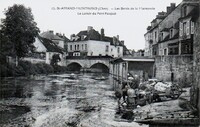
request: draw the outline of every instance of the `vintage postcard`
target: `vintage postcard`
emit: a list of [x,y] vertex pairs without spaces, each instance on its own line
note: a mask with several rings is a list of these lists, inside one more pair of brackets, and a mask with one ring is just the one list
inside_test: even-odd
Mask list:
[[0,0],[0,126],[3,127],[200,127],[200,102],[199,98],[200,94],[200,56],[200,0],[195,0],[83,0]]

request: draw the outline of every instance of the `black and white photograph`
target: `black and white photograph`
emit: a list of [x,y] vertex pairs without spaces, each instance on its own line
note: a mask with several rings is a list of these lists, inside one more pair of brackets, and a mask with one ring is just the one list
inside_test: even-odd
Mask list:
[[200,17],[200,0],[0,0],[0,127],[200,127]]

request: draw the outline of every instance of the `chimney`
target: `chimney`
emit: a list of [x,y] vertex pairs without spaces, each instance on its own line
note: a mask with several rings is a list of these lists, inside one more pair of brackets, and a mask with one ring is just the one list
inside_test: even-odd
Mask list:
[[117,37],[113,36],[113,44],[116,46],[117,43],[116,38]]
[[122,45],[124,45],[124,40],[121,41]]
[[104,40],[104,36],[105,36],[103,27],[101,30],[101,40]]
[[55,31],[51,30],[48,32],[53,34],[54,32]]
[[87,32],[88,32],[94,28],[92,26],[88,26]]
[[70,37],[70,39],[72,42],[75,36],[75,34],[72,34]]
[[171,11],[172,11],[176,8],[176,4],[175,3],[171,3]]
[[171,7],[167,6],[166,10],[167,12],[167,14],[169,14],[171,10]]
[[119,35],[116,36],[117,40],[119,40]]

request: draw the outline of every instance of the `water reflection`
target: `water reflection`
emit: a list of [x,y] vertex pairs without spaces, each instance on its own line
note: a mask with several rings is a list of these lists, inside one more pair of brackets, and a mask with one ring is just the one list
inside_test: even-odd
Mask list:
[[[85,126],[90,127],[97,126],[102,127],[106,126],[110,127],[117,126],[128,126],[141,127],[140,125],[131,121],[127,122],[124,118],[123,120],[120,115],[116,113],[118,108],[115,98],[111,78],[107,75],[102,75],[108,78],[104,80],[97,80],[92,77],[96,76],[98,75],[88,74],[78,74],[78,79],[69,78],[70,74],[64,74],[60,75],[53,75],[38,77],[34,79],[19,78],[11,79],[6,79],[2,81],[0,93],[1,97],[0,102],[0,120],[0,126],[31,126],[35,127],[46,126],[50,127],[59,126]],[[143,127],[146,125],[141,125]]]

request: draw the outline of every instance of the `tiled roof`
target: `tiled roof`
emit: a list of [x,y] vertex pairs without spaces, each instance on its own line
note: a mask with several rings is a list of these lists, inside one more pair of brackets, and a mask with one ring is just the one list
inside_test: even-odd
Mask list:
[[64,51],[65,50],[59,47],[52,41],[48,39],[38,36],[38,38],[46,48],[48,52],[56,52],[63,53]]
[[64,39],[56,35],[54,35],[54,33],[50,31],[48,31],[41,33],[40,36],[47,39],[52,40],[63,40],[64,42]]
[[[94,40],[101,41],[110,42],[111,45],[113,45],[123,46],[124,52],[128,51],[130,55],[130,53],[129,50],[127,48],[121,41],[116,38],[116,42],[114,45],[113,39],[113,37],[103,36],[105,37],[101,38],[101,34],[97,31],[93,29],[92,29],[88,32],[87,30],[81,31],[76,35],[76,36],[80,37],[76,40],[72,40],[72,42],[77,41]],[[83,38],[85,39],[81,38],[81,36],[85,36],[85,38]],[[83,39],[83,40],[80,40],[82,39]]]
[[87,37],[88,33],[86,29],[85,31],[81,31],[76,35],[79,36],[86,35]]

